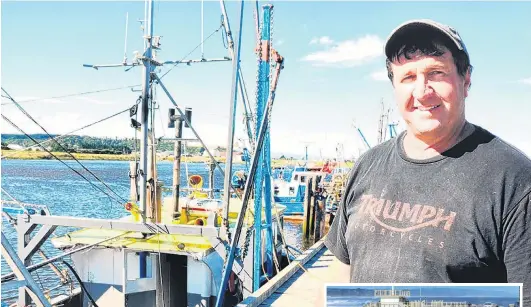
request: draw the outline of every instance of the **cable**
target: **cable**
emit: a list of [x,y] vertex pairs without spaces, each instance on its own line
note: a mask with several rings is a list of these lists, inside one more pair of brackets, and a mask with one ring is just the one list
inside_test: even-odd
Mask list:
[[178,62],[173,65],[170,69],[161,76],[158,78],[161,79],[174,69],[179,63],[183,61],[198,48],[205,42],[222,28],[223,28],[223,24],[221,24],[219,28],[214,31],[205,39],[198,45],[193,49]]
[[[80,96],[90,94],[105,92],[130,88],[141,86],[141,84],[137,84],[137,85],[126,86],[122,87],[105,89],[92,91],[84,92],[77,93],[51,97],[47,98],[41,98],[25,100],[19,101],[18,103],[34,102],[39,101],[51,99],[55,99],[71,97]],[[2,105],[6,105],[13,104],[13,102],[7,102],[5,103],[0,104]],[[1,96],[9,99],[11,98],[3,95]]]
[[[90,94],[99,93],[118,90],[137,87],[143,85],[139,84],[134,85],[120,87],[105,89],[77,93],[51,97],[47,98],[41,98],[24,100],[17,103],[22,103],[40,101],[50,99],[55,99],[71,97],[86,95]],[[198,48],[208,40],[212,36],[220,30],[224,26],[221,23],[220,27],[213,32],[190,52],[179,61],[183,61]],[[167,74],[176,66],[180,63],[175,63],[174,66],[161,76],[160,79],[161,79]],[[0,104],[1,105],[6,105],[13,104],[13,102],[8,102]],[[10,99],[12,98],[3,95],[1,96]]]
[[[44,147],[45,146],[40,145],[42,149],[44,149],[47,153],[51,155],[66,166],[86,180],[88,182],[97,189],[99,190],[116,201],[123,206],[123,203],[122,203],[118,200],[114,198],[99,187],[97,186],[93,183],[81,173],[74,169],[59,158],[50,151]],[[16,125],[6,117],[2,114],[1,115],[4,120],[5,120],[15,128],[36,143],[39,143]]]
[[[228,41],[227,34],[225,28],[223,28],[223,30],[221,34],[221,36],[224,48],[228,50]],[[221,23],[223,26],[224,22],[224,17],[225,16],[221,15]]]
[[[55,142],[73,159],[85,170],[91,174],[95,178],[106,187],[114,194],[119,198],[121,198],[124,203],[128,201],[122,197],[113,190],[110,187],[91,171],[86,167],[76,158],[61,144],[50,135],[46,129],[42,126],[21,106],[11,97],[3,87],[2,89],[5,94],[9,96],[9,98],[19,109],[24,114],[38,126]],[[82,176],[78,171],[77,173]],[[2,117],[6,118],[2,114]],[[14,124],[11,122],[12,126]],[[25,132],[25,134],[29,137]],[[35,141],[34,139],[31,140]]]
[[84,292],[87,296],[89,300],[90,300],[94,307],[99,307],[86,288],[84,284],[81,279],[77,273],[72,267],[71,265],[64,260],[62,260],[62,263],[66,266],[67,266],[74,276],[80,285],[83,289]]
[[[99,123],[116,116],[126,112],[130,110],[132,108],[128,108],[112,115],[82,127],[71,131],[59,136],[57,136],[53,139],[58,139],[69,135],[73,133],[89,127]],[[49,139],[44,141],[43,141],[34,145],[24,148],[25,149],[29,149],[35,147],[39,145],[42,145],[48,142],[52,141],[52,139]],[[0,158],[3,159],[12,155],[16,154],[16,152],[14,153],[5,155]],[[138,102],[138,100],[136,104],[140,103]]]
[[[120,196],[109,187],[102,181],[97,177],[95,177],[106,186],[108,187],[110,191],[111,191],[124,201],[122,202],[111,195],[107,193],[102,189],[97,186],[84,176],[76,170],[71,167],[50,151],[43,146],[39,145],[42,149],[66,166],[79,175],[95,188],[99,190],[103,193],[108,197],[115,201],[123,207],[124,207],[124,202],[128,202]],[[38,144],[39,143],[10,120],[1,113],[2,118],[12,125],[15,128],[23,134],[34,142]],[[159,229],[163,233],[169,233],[160,226],[155,224],[153,227],[146,223],[143,224],[152,231]],[[148,219],[143,211],[138,213],[145,219]],[[82,165],[87,171],[91,172]],[[75,160],[80,162],[77,159]]]

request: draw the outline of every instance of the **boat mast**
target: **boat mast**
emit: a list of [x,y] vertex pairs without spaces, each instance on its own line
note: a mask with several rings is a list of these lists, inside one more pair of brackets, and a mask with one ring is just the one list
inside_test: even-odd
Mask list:
[[146,18],[144,28],[144,54],[142,58],[143,64],[142,102],[141,105],[141,135],[140,158],[141,163],[139,172],[140,180],[140,210],[142,213],[142,221],[146,222],[147,183],[148,169],[147,160],[148,162],[148,154],[147,150],[148,146],[149,120],[149,106],[150,101],[149,92],[151,80],[152,65],[152,47],[153,27],[153,9],[154,5],[153,0],[146,0],[145,5],[145,14]]
[[[255,180],[254,211],[255,217],[254,230],[255,234],[254,241],[255,251],[254,260],[253,291],[257,291],[260,285],[262,275],[262,230],[266,229],[265,244],[266,255],[265,264],[265,275],[271,276],[273,272],[273,266],[272,255],[273,251],[272,244],[272,212],[270,162],[270,135],[268,129],[265,133],[264,147],[259,159],[259,166]],[[259,32],[260,36],[258,41],[259,59],[257,93],[257,116],[256,138],[258,139],[260,127],[259,125],[262,121],[269,98],[271,77],[270,72],[272,47],[271,38],[271,24],[273,5],[267,4],[262,7],[262,24]],[[264,212],[265,226],[262,222],[262,208]]]
[[224,181],[224,206],[223,218],[226,234],[230,239],[229,218],[231,191],[231,185],[230,187],[232,172],[233,153],[234,143],[235,125],[237,101],[237,92],[240,75],[240,52],[243,22],[244,0],[241,0],[239,30],[236,45],[232,40],[232,34],[230,31],[230,27],[228,17],[226,13],[224,2],[220,1],[222,11],[227,32],[227,36],[229,43],[229,50],[233,63],[233,71],[231,97],[229,122],[226,158]]

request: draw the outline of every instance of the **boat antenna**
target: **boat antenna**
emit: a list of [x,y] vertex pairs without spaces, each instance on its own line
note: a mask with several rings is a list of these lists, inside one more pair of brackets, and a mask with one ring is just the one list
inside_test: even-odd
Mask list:
[[204,59],[204,0],[201,0],[201,59]]
[[127,48],[128,30],[128,11],[126,14],[125,32],[124,52],[124,56],[123,63],[125,66],[127,63]]

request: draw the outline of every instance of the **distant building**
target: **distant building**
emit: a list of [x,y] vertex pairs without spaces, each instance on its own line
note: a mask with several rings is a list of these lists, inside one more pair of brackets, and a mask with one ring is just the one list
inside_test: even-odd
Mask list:
[[20,145],[16,144],[7,144],[7,148],[13,150],[24,150],[24,147]]
[[[212,153],[214,157],[226,157],[227,153],[226,150],[219,149],[215,149]],[[240,151],[234,150],[233,153],[233,160],[236,161],[242,161],[242,157],[243,153]]]

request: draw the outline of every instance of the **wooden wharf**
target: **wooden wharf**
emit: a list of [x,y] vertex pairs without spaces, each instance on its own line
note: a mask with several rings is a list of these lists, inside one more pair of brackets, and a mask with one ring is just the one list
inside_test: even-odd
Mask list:
[[326,283],[338,283],[338,277],[328,268],[333,262],[338,261],[335,257],[324,244],[324,239],[321,239],[311,247],[302,253],[277,275],[270,280],[256,292],[237,305],[239,307],[260,307],[265,306],[286,307],[295,306],[299,307],[306,306],[324,306],[326,294],[324,292]]

